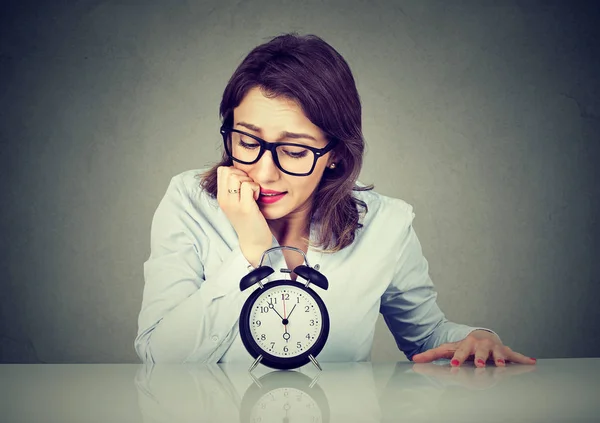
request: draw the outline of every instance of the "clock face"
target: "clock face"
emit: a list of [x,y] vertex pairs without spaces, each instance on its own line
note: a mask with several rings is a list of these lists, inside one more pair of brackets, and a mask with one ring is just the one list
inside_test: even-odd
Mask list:
[[291,369],[300,367],[315,359],[324,346],[329,334],[329,316],[324,303],[317,293],[303,283],[289,280],[278,280],[269,282],[254,290],[246,300],[242,308],[239,321],[240,336],[247,351],[263,365],[278,369]]
[[255,300],[249,314],[249,321],[250,335],[261,350],[273,356],[283,358],[298,356],[307,352],[315,345],[323,329],[324,320],[321,307],[308,290],[291,285],[281,285],[264,290]]

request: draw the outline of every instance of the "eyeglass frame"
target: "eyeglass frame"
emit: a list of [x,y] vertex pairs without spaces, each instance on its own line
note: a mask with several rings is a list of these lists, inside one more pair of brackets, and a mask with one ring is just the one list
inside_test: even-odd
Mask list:
[[[223,137],[225,151],[232,160],[243,164],[250,165],[259,161],[266,150],[270,151],[274,162],[279,170],[291,176],[309,176],[314,170],[317,160],[333,149],[339,140],[335,138],[324,147],[320,149],[302,144],[276,142],[276,143],[269,142],[249,133],[228,127],[222,126],[219,131]],[[306,173],[295,173],[284,170],[279,162],[278,156],[275,150],[277,147],[283,145],[292,146],[305,148],[313,152],[314,161],[310,170]],[[259,153],[256,159],[250,162],[244,161],[234,158],[232,152],[229,151],[227,143],[227,135],[232,132],[235,132],[250,137],[259,143],[260,147]]]

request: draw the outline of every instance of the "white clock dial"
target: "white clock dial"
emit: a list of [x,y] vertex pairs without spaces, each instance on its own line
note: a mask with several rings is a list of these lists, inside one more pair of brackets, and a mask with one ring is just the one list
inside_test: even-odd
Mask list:
[[280,286],[267,290],[256,299],[250,313],[250,333],[257,344],[266,352],[277,357],[294,357],[306,352],[317,340],[322,329],[323,321],[321,311],[317,303],[309,293],[293,286]]

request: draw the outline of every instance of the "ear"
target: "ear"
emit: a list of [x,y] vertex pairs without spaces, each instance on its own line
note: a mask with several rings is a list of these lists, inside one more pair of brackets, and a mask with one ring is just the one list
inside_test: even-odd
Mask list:
[[329,155],[327,162],[327,168],[330,168],[331,164],[336,164],[337,166],[336,159],[336,158],[333,152],[332,151]]

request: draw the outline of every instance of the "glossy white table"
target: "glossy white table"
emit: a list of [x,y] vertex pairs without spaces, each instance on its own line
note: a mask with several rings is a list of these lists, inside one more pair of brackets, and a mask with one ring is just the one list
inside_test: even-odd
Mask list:
[[322,363],[322,373],[309,364],[298,371],[277,372],[259,365],[250,375],[246,365],[157,365],[153,367],[131,364],[0,364],[0,421],[33,423],[70,422],[248,422],[257,423],[280,422],[479,422],[600,422],[600,358],[580,359],[541,359],[533,366],[508,363],[506,368],[487,367],[478,370],[471,361],[454,370],[445,359],[432,364],[395,363]]

